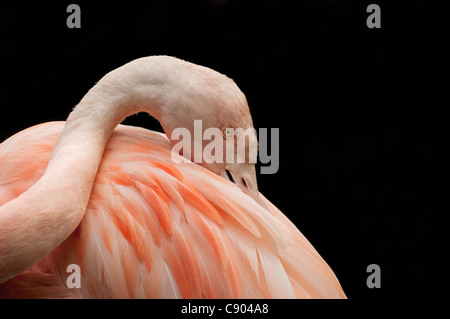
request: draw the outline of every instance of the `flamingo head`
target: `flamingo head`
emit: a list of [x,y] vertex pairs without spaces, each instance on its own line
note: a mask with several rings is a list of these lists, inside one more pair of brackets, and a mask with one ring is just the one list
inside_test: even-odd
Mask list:
[[176,88],[166,95],[168,98],[165,102],[165,111],[160,121],[166,134],[174,146],[180,143],[180,132],[184,130],[188,131],[191,138],[190,147],[183,147],[179,153],[192,161],[225,178],[238,185],[245,192],[255,199],[259,197],[255,166],[258,149],[258,142],[246,98],[233,80],[220,73],[208,68],[183,61],[172,78],[176,78]]

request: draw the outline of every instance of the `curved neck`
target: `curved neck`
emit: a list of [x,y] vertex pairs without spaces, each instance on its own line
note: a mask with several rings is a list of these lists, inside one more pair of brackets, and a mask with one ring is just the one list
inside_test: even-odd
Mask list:
[[73,232],[83,217],[88,203],[93,185],[105,146],[115,127],[127,116],[142,111],[146,111],[159,120],[162,115],[164,89],[171,86],[160,73],[154,72],[153,78],[148,71],[148,64],[145,71],[146,79],[142,81],[144,73],[141,67],[126,65],[107,74],[84,97],[69,116],[65,126],[53,150],[50,161],[44,174],[30,189],[12,201],[0,207],[0,284],[27,269],[53,250]]

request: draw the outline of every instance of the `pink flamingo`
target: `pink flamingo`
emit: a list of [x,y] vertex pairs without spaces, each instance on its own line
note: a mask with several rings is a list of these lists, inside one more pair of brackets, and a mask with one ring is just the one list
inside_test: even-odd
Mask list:
[[[0,296],[27,298],[313,298],[345,298],[345,294],[331,269],[297,228],[257,190],[254,163],[235,164],[217,163],[199,165],[191,162],[177,164],[172,159],[171,149],[173,144],[164,134],[118,124],[128,115],[145,111],[160,121],[168,137],[177,126],[192,129],[194,119],[203,119],[203,127],[230,128],[248,128],[253,126],[246,99],[233,81],[216,71],[171,57],[160,56],[137,59],[107,74],[84,97],[64,122],[52,122],[35,126],[18,133],[0,145]],[[81,288],[69,288],[66,283],[67,267],[72,264],[80,266]],[[258,146],[255,136],[249,139],[248,150]],[[227,170],[231,174],[234,184],[227,178]]]

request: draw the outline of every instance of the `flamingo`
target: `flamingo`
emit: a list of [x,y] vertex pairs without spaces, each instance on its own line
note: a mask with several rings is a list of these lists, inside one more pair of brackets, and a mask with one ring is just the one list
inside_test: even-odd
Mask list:
[[[171,132],[179,126],[193,130],[193,120],[202,119],[204,128],[253,128],[252,120],[245,97],[233,80],[211,69],[170,56],[151,56],[134,60],[108,73],[84,96],[65,122],[49,122],[25,129],[0,144],[0,297],[25,298],[346,298],[338,280],[329,266],[289,219],[258,191],[254,163],[195,163],[191,161],[173,161],[173,155],[185,158],[190,154],[173,154]],[[158,120],[166,134],[120,124],[128,115],[146,111]],[[79,265],[82,285],[78,288],[69,288],[67,284],[67,265]],[[257,147],[257,136],[250,136],[245,150]]]

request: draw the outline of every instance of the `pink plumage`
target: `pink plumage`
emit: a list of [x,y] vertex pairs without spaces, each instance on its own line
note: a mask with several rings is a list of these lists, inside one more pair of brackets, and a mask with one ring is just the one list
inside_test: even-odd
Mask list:
[[[35,242],[41,252],[23,264],[25,268],[14,273],[14,264],[3,266],[0,261],[0,276],[4,268],[4,283],[0,285],[0,297],[39,298],[309,298],[346,298],[339,282],[330,268],[304,236],[284,215],[261,194],[256,197],[250,196],[238,185],[195,163],[177,163],[172,160],[172,145],[166,135],[135,127],[111,125],[111,133],[99,137],[98,145],[103,144],[100,151],[96,149],[95,136],[92,141],[82,137],[89,128],[76,135],[62,122],[52,122],[39,125],[20,132],[0,145],[0,215],[0,241],[0,258],[15,258],[20,262],[29,257],[13,253],[12,245],[20,246],[24,240],[10,238],[25,231],[31,235],[41,232],[42,236],[22,245],[31,252]],[[41,229],[47,221],[56,234],[60,228],[48,217],[39,219],[39,230],[33,217],[39,214],[61,219],[67,213],[68,226],[53,244],[46,246],[42,237],[54,238]],[[71,264],[79,265],[81,272],[81,288],[68,288],[66,267]],[[96,162],[99,170],[89,171],[84,167]],[[84,155],[82,146],[92,143],[92,156],[88,147]],[[47,202],[31,207],[38,197]],[[87,177],[78,181],[77,176],[92,175],[92,181]],[[71,204],[72,198],[82,198],[79,203]],[[122,114],[112,122],[121,122]],[[77,122],[74,114],[68,121]],[[72,161],[72,167],[65,164]]]

